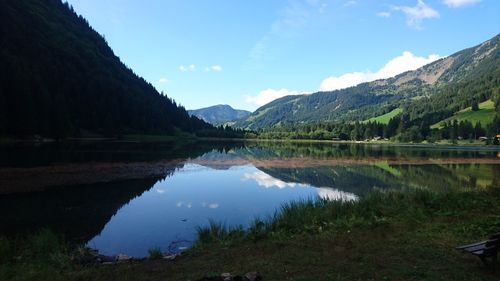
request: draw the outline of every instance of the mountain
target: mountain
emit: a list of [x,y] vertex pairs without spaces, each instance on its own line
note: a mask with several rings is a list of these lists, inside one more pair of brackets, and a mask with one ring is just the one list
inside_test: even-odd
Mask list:
[[197,117],[205,121],[214,125],[221,125],[228,122],[232,122],[242,118],[244,118],[251,114],[251,112],[244,110],[240,110],[234,109],[228,105],[217,105],[209,107],[193,110],[188,110],[188,113]]
[[38,135],[55,137],[78,136],[88,134],[113,135],[132,133],[152,133],[171,134],[178,131],[193,132],[199,130],[212,128],[212,126],[194,117],[190,117],[184,108],[179,106],[171,99],[160,93],[150,84],[121,62],[102,36],[95,31],[83,17],[77,15],[69,4],[56,0],[5,0],[0,2],[0,94],[0,136],[29,136]]
[[266,104],[247,117],[236,122],[235,127],[255,129],[292,124],[298,124],[328,121],[343,122],[362,121],[388,113],[397,109],[404,114],[408,114],[410,119],[424,119],[434,123],[451,116],[456,112],[470,106],[474,102],[481,102],[491,99],[493,95],[498,94],[500,86],[500,34],[477,46],[463,50],[445,58],[436,61],[413,71],[409,71],[388,79],[384,79],[360,84],[354,87],[333,91],[283,97]]

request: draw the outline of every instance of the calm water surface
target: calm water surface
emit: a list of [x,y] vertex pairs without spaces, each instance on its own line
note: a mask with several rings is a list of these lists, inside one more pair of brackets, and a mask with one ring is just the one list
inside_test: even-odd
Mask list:
[[105,254],[125,253],[134,256],[146,256],[149,248],[158,247],[165,251],[181,251],[191,245],[196,236],[196,227],[206,225],[211,221],[224,222],[227,226],[239,225],[246,226],[257,217],[264,218],[273,214],[281,204],[296,200],[315,198],[326,198],[332,200],[355,200],[374,188],[389,189],[427,188],[440,191],[449,191],[465,189],[482,189],[500,185],[500,159],[496,150],[488,150],[464,148],[382,146],[335,144],[209,143],[187,144],[108,144],[62,145],[46,147],[13,147],[1,148],[0,167],[26,168],[74,163],[113,162],[144,162],[171,159],[181,159],[160,177],[68,187],[55,187],[46,191],[18,194],[0,195],[0,211],[4,214],[0,219],[0,234],[15,235],[46,227],[56,230],[71,240],[81,241]]

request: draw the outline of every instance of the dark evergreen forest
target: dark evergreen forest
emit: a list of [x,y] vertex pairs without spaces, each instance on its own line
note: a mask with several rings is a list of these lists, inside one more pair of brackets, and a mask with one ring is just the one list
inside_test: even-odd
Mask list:
[[1,0],[0,8],[0,135],[22,137],[37,135],[59,138],[92,134],[111,136],[140,133],[163,134],[174,134],[180,131],[192,133],[203,130],[205,135],[215,128],[195,117],[190,117],[184,108],[171,99],[156,90],[153,86],[124,65],[109,46],[103,36],[96,32],[82,16],[77,15],[69,5],[58,0]]

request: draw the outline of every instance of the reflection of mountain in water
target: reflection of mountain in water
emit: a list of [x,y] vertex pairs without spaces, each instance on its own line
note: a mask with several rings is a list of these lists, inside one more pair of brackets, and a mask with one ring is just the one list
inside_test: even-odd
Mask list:
[[259,168],[260,170],[273,177],[286,182],[293,182],[306,184],[318,187],[328,187],[333,188],[358,195],[364,194],[368,191],[375,187],[382,188],[398,187],[390,183],[384,181],[367,173],[363,173],[363,170],[368,169],[372,169],[372,167],[366,167],[354,166],[350,167],[342,166],[336,166],[334,167],[293,168]]
[[[104,154],[100,146],[94,150],[87,147],[78,147],[71,150],[62,163],[76,158],[76,162],[121,160],[139,161],[174,158],[181,159],[194,159],[187,162],[200,161],[201,165],[220,170],[224,170],[236,165],[248,165],[254,162],[262,174],[249,175],[249,179],[256,180],[263,187],[269,185],[284,189],[293,185],[306,184],[318,188],[318,194],[324,198],[334,198],[351,194],[362,195],[372,188],[389,188],[422,187],[441,190],[463,188],[483,188],[491,186],[500,186],[500,165],[453,164],[427,165],[389,165],[384,159],[395,157],[429,157],[433,152],[439,157],[487,157],[489,152],[456,152],[452,151],[434,152],[411,151],[405,154],[404,150],[399,148],[369,148],[352,145],[276,145],[270,144],[262,149],[255,144],[242,148],[241,144],[221,143],[205,143],[198,145],[194,143],[183,146],[169,146],[153,145],[147,148],[133,144],[131,149],[126,144]],[[86,241],[98,234],[114,214],[124,205],[150,188],[161,178],[170,176],[178,169],[184,167],[185,160],[178,165],[167,168],[163,176],[144,179],[61,188],[40,192],[0,196],[0,234],[16,235],[20,233],[31,232],[42,227],[48,227],[65,233],[70,240]],[[380,157],[380,161],[369,165],[347,165],[321,166],[298,168],[291,163],[290,167],[259,166],[256,160],[268,158],[281,158],[294,157],[296,161],[301,158],[328,159],[339,157],[348,157],[359,158],[359,155],[374,156]],[[57,150],[50,150],[38,152],[48,157],[42,161],[46,165],[59,161]],[[11,166],[16,155],[12,154],[13,158],[0,161],[0,166],[5,165]],[[87,155],[86,149],[93,151]]]
[[[110,219],[121,207],[151,188],[158,181],[170,176],[178,169],[184,167],[183,162],[165,168],[163,176],[142,179],[66,187],[54,188],[41,192],[35,192],[7,195],[0,195],[0,235],[18,235],[22,233],[31,233],[41,228],[48,228],[64,234],[68,239],[82,242],[86,242],[99,233]],[[227,144],[217,146],[206,144],[197,146],[193,144],[175,147],[169,146],[172,150],[167,153],[172,157],[197,157],[208,151],[213,150],[223,152],[229,149]],[[119,155],[123,146],[119,146],[114,150],[110,151],[108,157],[114,160],[113,156]],[[148,151],[136,156],[140,159],[150,159],[151,155]],[[94,158],[86,158],[83,162],[92,160]],[[55,159],[46,159],[48,164]]]
[[[500,173],[500,165],[485,165],[467,164],[389,165],[384,159],[402,158],[409,159],[426,159],[434,157],[448,157],[452,158],[463,157],[467,158],[486,157],[492,153],[488,151],[465,151],[443,150],[427,151],[417,148],[392,147],[388,146],[372,147],[353,144],[349,145],[343,144],[338,145],[310,144],[301,145],[286,143],[260,143],[221,152],[213,151],[196,158],[205,166],[217,169],[227,169],[235,165],[246,165],[254,162],[258,169],[280,182],[277,186],[301,183],[317,187],[329,187],[358,195],[362,195],[373,188],[405,188],[409,187],[428,188],[435,190],[454,190],[462,188],[482,188],[498,185],[498,179],[495,180],[495,175]],[[295,168],[293,161],[299,161],[303,158],[326,159],[350,157],[356,159],[363,159],[363,157],[380,157],[381,161],[368,165],[343,165]],[[253,160],[276,158],[286,159],[290,157],[290,167],[278,167],[261,166]]]
[[259,168],[260,170],[273,177],[287,183],[300,183],[307,184],[318,187],[329,187],[358,195],[362,195],[373,188],[428,188],[434,190],[445,191],[469,188],[483,188],[499,186],[500,165],[483,165],[474,168],[474,164],[464,165],[404,165],[392,166],[379,164],[370,166],[345,166],[302,168]]
[[243,159],[235,152],[242,150],[240,149],[219,150],[215,150],[210,151],[195,159],[190,162],[197,163],[203,161],[201,165],[210,168],[217,170],[227,170],[234,166],[238,162]]

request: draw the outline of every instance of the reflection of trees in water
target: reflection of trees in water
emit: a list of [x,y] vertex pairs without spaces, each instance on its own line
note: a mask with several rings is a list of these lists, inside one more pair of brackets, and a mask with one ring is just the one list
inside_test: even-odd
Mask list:
[[313,157],[317,159],[321,159],[342,158],[347,157],[356,158],[375,157],[404,159],[415,158],[477,158],[492,157],[497,152],[491,151],[485,151],[470,149],[465,149],[461,150],[455,149],[447,149],[442,147],[406,146],[372,145],[348,143],[304,143],[282,142],[261,142],[259,143],[247,143],[246,154],[258,157]]
[[[179,164],[165,169],[163,176],[143,179],[59,188],[49,190],[42,192],[37,192],[7,195],[0,196],[0,234],[13,235],[24,233],[31,233],[41,228],[47,227],[61,233],[71,240],[85,242],[99,233],[110,219],[123,206],[153,187],[156,182],[174,174],[176,170],[182,168],[185,164]],[[121,161],[123,156],[130,161],[141,159],[151,159],[151,157],[184,158],[194,158],[212,150],[224,153],[238,145],[233,143],[225,142],[215,144],[205,142],[201,144],[191,143],[176,146],[155,144],[146,145],[137,144],[118,145],[108,151],[108,155],[100,156],[102,160],[108,160]],[[87,146],[75,148],[76,152],[90,150],[94,151],[87,157],[78,158],[74,161],[91,161],[93,152],[107,154],[100,150],[102,146],[98,145],[91,149]],[[47,164],[57,160],[56,155],[49,157],[51,153],[55,153],[53,147],[49,150],[42,149],[41,153],[47,156]],[[122,149],[132,149],[124,155],[134,155],[131,160],[120,153]],[[155,148],[160,149],[157,155],[153,156]],[[79,155],[80,152],[71,156]]]
[[[69,239],[81,241],[87,240],[97,235],[114,214],[124,205],[151,188],[157,181],[174,173],[176,169],[183,168],[183,163],[166,170],[163,177],[63,188],[42,192],[4,196],[0,196],[0,234],[16,235],[25,232],[30,232],[41,227],[49,227],[65,233]],[[143,161],[174,158],[183,159],[202,157],[218,160],[239,157],[244,159],[282,157],[309,157],[319,159],[328,159],[338,157],[354,158],[373,157],[400,157],[404,158],[417,157],[485,157],[489,152],[426,151],[388,147],[374,147],[351,144],[324,144],[252,143],[244,147],[242,143],[220,142],[211,143],[199,142],[181,144],[142,144],[120,145],[113,148],[97,146],[71,147],[71,151],[56,157],[57,149],[52,148],[38,153],[47,158],[40,160],[44,163],[62,162],[109,161]],[[319,187],[330,187],[358,195],[362,195],[373,187],[384,188],[398,188],[410,186],[431,188],[441,190],[467,187],[500,186],[500,165],[478,165],[474,164],[460,165],[448,164],[446,165],[367,165],[297,168],[258,168],[267,174],[284,182],[303,183]],[[7,156],[0,165],[13,162]],[[9,157],[15,157],[16,153],[12,152]]]
[[303,183],[318,187],[331,187],[358,195],[362,195],[374,187],[381,188],[405,188],[409,187],[418,188],[427,188],[438,191],[445,191],[493,186],[500,186],[500,165],[480,165],[479,167],[473,164],[458,165],[454,164],[448,165],[394,165],[389,168],[396,170],[392,171],[374,165],[370,166],[366,165],[325,167],[297,168],[269,168],[257,167],[262,171],[279,180],[292,183]]
[[488,187],[495,172],[494,169],[499,165],[452,164],[446,164],[436,165],[433,164],[429,165],[391,165],[390,167],[398,172],[398,175],[394,175],[382,169],[370,169],[371,175],[387,182],[392,182],[391,186],[399,184],[400,187],[404,187],[427,188],[438,191],[449,191],[470,188]]
[[160,142],[156,143],[128,142],[94,142],[72,143],[50,143],[37,146],[18,145],[0,145],[0,167],[29,167],[44,166],[54,164],[97,162],[131,162],[154,161],[167,159],[188,158],[198,157],[209,151],[213,150],[221,152],[225,152],[237,147],[242,147],[243,142],[232,142],[228,141],[222,142],[202,141],[204,142],[190,141],[185,141],[181,142]]
[[[2,230],[2,234],[15,235],[22,233],[30,233],[41,228],[49,228],[65,235],[68,239],[81,242],[85,242],[99,233],[110,219],[121,207],[151,188],[160,178],[148,178],[150,179],[132,180],[120,182],[106,183],[57,189],[41,192],[4,196],[0,197],[0,207]],[[173,172],[174,168],[166,174]]]
[[[366,165],[300,168],[281,168],[257,167],[262,171],[279,180],[292,183],[304,183],[319,187],[332,187],[359,195],[374,187],[383,188],[403,188],[407,187],[428,188],[435,190],[452,190],[493,186],[498,186],[498,173],[499,165],[467,164],[390,165],[381,161],[382,165]],[[378,157],[382,159],[409,159],[486,158],[492,155],[493,151],[486,151],[443,149],[433,149],[414,147],[384,146],[355,144],[307,143],[270,142],[250,143],[243,148],[236,148],[219,155],[205,155],[200,158],[223,159],[230,160],[237,157],[250,160],[254,159],[279,158],[309,158],[318,159],[349,158],[360,159],[371,157]]]
[[493,170],[492,187],[500,187],[500,165],[495,165],[494,167],[493,165]]

